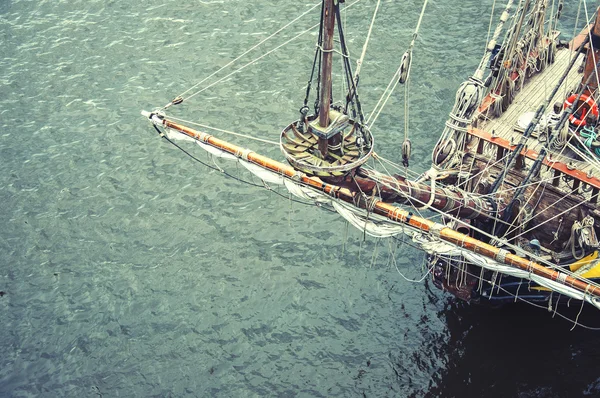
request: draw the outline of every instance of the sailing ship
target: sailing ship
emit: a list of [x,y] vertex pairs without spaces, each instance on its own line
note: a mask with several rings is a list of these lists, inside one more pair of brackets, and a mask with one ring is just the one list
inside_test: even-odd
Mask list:
[[[458,88],[454,106],[432,153],[430,170],[409,179],[411,143],[407,136],[401,146],[402,161],[397,174],[378,171],[368,164],[380,159],[375,151],[376,141],[361,105],[359,75],[369,36],[355,70],[349,56],[340,10],[347,6],[343,0],[322,0],[320,7],[320,26],[309,83],[297,117],[281,130],[279,143],[285,164],[189,126],[166,115],[169,108],[185,101],[181,96],[150,112],[142,111],[162,137],[172,143],[179,139],[191,141],[214,156],[237,162],[266,183],[283,187],[297,197],[335,210],[352,225],[370,236],[385,238],[405,235],[426,254],[433,284],[463,300],[476,303],[505,304],[521,300],[541,304],[551,309],[574,299],[600,309],[600,264],[598,235],[600,216],[597,205],[600,188],[600,139],[598,131],[598,68],[600,61],[600,15],[573,40],[564,42],[557,28],[563,4],[543,0],[509,0],[489,40],[484,56],[472,76]],[[413,38],[388,89],[407,82],[410,75],[413,48],[422,17],[422,12]],[[343,66],[341,73],[347,91],[345,97],[334,101],[332,75],[334,57],[339,57]]]

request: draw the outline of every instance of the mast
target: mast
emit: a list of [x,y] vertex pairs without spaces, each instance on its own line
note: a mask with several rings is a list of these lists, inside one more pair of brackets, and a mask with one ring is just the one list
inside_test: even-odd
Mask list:
[[[365,123],[352,74],[348,53],[345,42],[339,7],[346,0],[322,0],[321,17],[321,26],[310,79],[307,88],[304,104],[300,109],[300,119],[289,125],[282,132],[280,138],[280,147],[288,162],[296,169],[322,178],[339,180],[366,162],[373,153],[373,137]],[[345,105],[332,106],[332,76],[334,41],[334,36],[339,37],[344,75],[348,89]],[[318,70],[318,91],[315,103],[315,114],[308,116],[310,91],[311,84]],[[359,120],[354,119],[358,114]],[[337,26],[338,32],[334,33]]]
[[[319,117],[319,125],[325,131],[329,125],[329,111],[331,99],[332,73],[335,18],[334,0],[323,0],[323,5],[324,9],[322,14],[323,18],[322,46],[321,50],[322,56],[321,81],[320,94]],[[328,154],[328,139],[324,137],[318,137],[318,146],[320,153],[324,157]]]

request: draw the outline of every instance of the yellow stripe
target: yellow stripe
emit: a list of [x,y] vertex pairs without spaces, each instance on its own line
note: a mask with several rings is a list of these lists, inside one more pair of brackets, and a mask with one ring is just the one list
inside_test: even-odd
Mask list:
[[576,271],[580,268],[585,265],[587,265],[598,258],[598,251],[596,251],[591,254],[569,265],[570,270],[572,271]]
[[[599,252],[596,251],[591,254],[569,265],[569,269],[574,272],[581,268],[581,267],[586,266],[595,261],[597,262],[593,268],[578,276],[584,278],[600,278],[600,261],[597,261],[599,256]],[[551,289],[543,287],[532,287],[531,290],[542,291],[551,291]]]

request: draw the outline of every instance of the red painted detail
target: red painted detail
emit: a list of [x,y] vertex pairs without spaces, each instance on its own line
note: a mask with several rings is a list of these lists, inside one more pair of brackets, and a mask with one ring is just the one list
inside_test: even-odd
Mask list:
[[[584,183],[594,187],[600,189],[600,179],[594,176],[590,177],[583,171],[576,169],[571,170],[564,162],[552,161],[545,158],[543,164],[554,170],[558,171]],[[509,150],[514,150],[517,145],[511,145],[509,141],[500,137],[494,137],[489,133],[483,130],[472,128],[468,130],[471,135],[493,144]],[[538,152],[528,149],[523,149],[520,154],[528,159],[535,160],[538,158]]]
[[[572,113],[569,116],[569,121],[574,125],[579,127],[583,127],[587,124],[586,120],[585,120],[590,111],[597,119],[599,114],[598,109],[596,102],[593,97],[585,94],[581,94],[580,100],[587,104],[587,108],[582,108],[582,112],[579,118]],[[577,98],[577,94],[573,94],[568,97],[563,106],[563,109],[573,106],[574,102]]]

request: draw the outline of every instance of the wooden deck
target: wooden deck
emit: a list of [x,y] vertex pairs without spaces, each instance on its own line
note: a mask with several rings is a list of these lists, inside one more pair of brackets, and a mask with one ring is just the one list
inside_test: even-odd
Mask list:
[[[494,132],[494,135],[515,142],[519,142],[523,130],[518,128],[517,123],[519,119],[528,112],[535,112],[539,106],[545,101],[568,66],[574,53],[566,49],[562,49],[557,52],[555,62],[547,67],[545,71],[532,77],[516,95],[514,101],[500,117],[486,120],[485,112],[479,115],[483,120],[477,128],[490,132]],[[552,112],[552,105],[556,102],[563,103],[569,91],[575,88],[581,79],[577,63],[563,83],[555,96],[551,101],[546,113]],[[529,148],[537,152],[541,149],[543,143],[536,139],[529,144]]]
[[[575,53],[567,49],[560,49],[556,55],[555,62],[547,67],[544,71],[527,80],[521,90],[517,91],[513,102],[501,116],[496,118],[487,118],[488,111],[484,109],[477,115],[479,119],[476,128],[472,128],[470,134],[498,147],[513,148],[520,141],[524,128],[518,125],[518,120],[528,113],[535,112],[538,108],[548,97],[568,66]],[[600,185],[598,167],[588,162],[583,161],[568,147],[559,152],[551,151],[544,162],[548,166],[546,173],[559,171],[597,189]],[[580,58],[576,63],[556,94],[551,100],[545,114],[553,113],[553,105],[556,101],[562,104],[570,91],[576,89],[581,79],[582,74],[577,71],[583,59],[583,54]],[[539,140],[538,134],[534,133],[527,143],[526,147],[522,153],[525,158],[535,159],[545,143]]]

